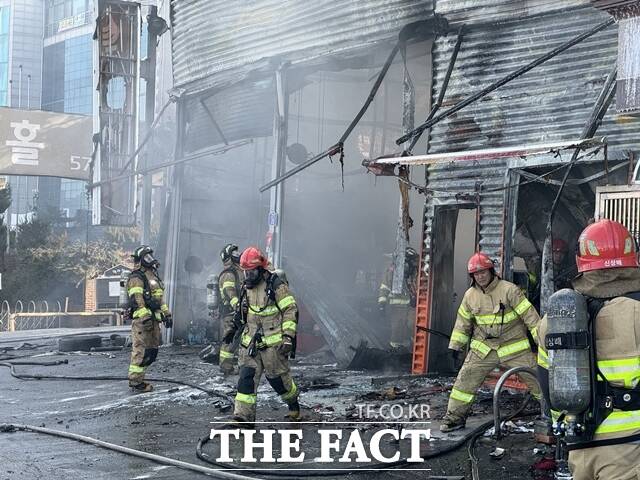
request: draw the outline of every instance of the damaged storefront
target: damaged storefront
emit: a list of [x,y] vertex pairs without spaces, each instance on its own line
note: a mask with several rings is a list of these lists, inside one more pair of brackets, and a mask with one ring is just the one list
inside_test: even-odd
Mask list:
[[[554,210],[553,237],[564,239],[570,259],[578,232],[605,207],[599,200],[621,194],[607,185],[631,185],[637,147],[638,122],[620,89],[622,75],[618,73],[618,93],[585,137],[597,100],[605,101],[607,78],[614,79],[625,22],[615,23],[610,13],[589,1],[462,2],[436,1],[434,10],[420,2],[368,2],[355,7],[321,4],[316,15],[298,11],[292,1],[286,18],[275,18],[275,7],[265,2],[258,22],[255,7],[226,10],[225,22],[209,22],[192,14],[199,5],[175,0],[172,5],[175,94],[179,97],[179,157],[203,158],[176,169],[170,239],[167,260],[175,305],[192,313],[190,321],[177,324],[176,333],[180,338],[197,338],[203,329],[196,324],[206,317],[203,288],[217,249],[227,239],[241,243],[264,241],[275,265],[286,269],[307,309],[340,361],[347,363],[363,340],[371,347],[384,347],[385,330],[374,320],[375,310],[355,293],[360,289],[374,291],[382,273],[383,255],[407,241],[401,233],[408,216],[416,220],[409,241],[422,248],[415,328],[413,332],[413,373],[452,369],[445,353],[457,306],[469,283],[464,265],[470,254],[479,249],[497,260],[500,273],[537,296],[545,275],[541,265],[547,225],[554,197],[563,182],[563,194]],[[411,211],[398,211],[397,182],[363,175],[353,159],[399,157],[404,145],[407,170],[374,172],[402,176],[400,183],[411,187]],[[618,220],[633,219],[634,200],[621,200]],[[435,124],[402,138],[428,116]],[[215,183],[202,181],[213,166]],[[413,29],[409,42],[397,41]],[[383,162],[367,162],[371,172]],[[371,178],[381,195],[371,194]],[[363,268],[344,268],[354,260]],[[362,220],[377,215],[379,224]],[[326,213],[330,220],[314,221]]]
[[[564,186],[554,211],[552,235],[566,244],[565,258],[573,259],[578,233],[595,218],[611,218],[622,222],[638,237],[638,191],[633,182],[640,124],[633,108],[625,67],[624,50],[632,49],[625,31],[636,19],[631,15],[616,24],[611,15],[620,15],[620,11],[596,9],[598,2],[480,2],[438,1],[435,12],[446,17],[452,27],[461,27],[460,36],[437,37],[433,52],[433,99],[444,98],[434,125],[423,132],[429,137],[428,155],[377,161],[373,164],[427,165],[426,184],[420,190],[426,195],[423,264],[415,336],[413,373],[450,370],[445,337],[427,334],[427,329],[450,333],[459,303],[468,285],[465,261],[474,250],[485,252],[497,261],[499,274],[518,283],[533,297],[539,296],[540,285],[546,279],[541,265],[550,212],[559,189]],[[459,233],[465,228],[476,232],[473,239]],[[453,73],[449,82],[447,71],[452,65]]]
[[[204,18],[194,13],[205,9],[204,2],[172,1],[172,30],[175,94],[178,98],[178,158],[191,159],[175,169],[170,230],[166,259],[167,285],[174,285],[171,307],[188,314],[175,324],[175,337],[196,341],[207,335],[206,278],[219,270],[218,251],[227,242],[265,247],[274,266],[284,268],[302,307],[300,328],[311,336],[323,336],[340,362],[347,365],[362,342],[381,349],[388,345],[388,327],[379,318],[376,301],[380,280],[396,247],[399,196],[396,184],[380,181],[360,167],[361,160],[393,151],[394,141],[403,131],[403,112],[406,71],[411,71],[416,119],[426,116],[429,103],[432,40],[437,34],[446,33],[446,21],[434,18],[430,3],[413,1],[325,2],[313,7],[301,2],[260,2],[249,5],[205,2],[208,10],[219,13]],[[416,220],[421,216],[422,196],[411,192],[411,216]],[[417,221],[409,239],[417,248],[421,235]],[[292,170],[296,175],[282,183],[273,182]]]

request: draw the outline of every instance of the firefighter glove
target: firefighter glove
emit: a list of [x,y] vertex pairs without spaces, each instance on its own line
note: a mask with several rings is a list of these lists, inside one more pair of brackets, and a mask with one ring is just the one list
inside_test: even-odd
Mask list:
[[290,336],[286,335],[283,335],[283,339],[281,344],[278,348],[278,352],[286,357],[287,356],[293,351],[293,340]]
[[386,312],[386,308],[387,304],[386,302],[379,302],[378,304],[378,308],[379,312],[383,314]]
[[236,330],[234,329],[229,329],[225,334],[222,339],[222,343],[227,345],[232,343],[233,340],[235,336]]
[[165,328],[171,328],[173,327],[173,323],[172,314],[170,313],[165,313],[163,317],[163,320]]
[[457,350],[452,350],[451,355],[453,362],[454,368],[457,372],[460,369],[464,360],[464,357],[461,357],[461,352]]

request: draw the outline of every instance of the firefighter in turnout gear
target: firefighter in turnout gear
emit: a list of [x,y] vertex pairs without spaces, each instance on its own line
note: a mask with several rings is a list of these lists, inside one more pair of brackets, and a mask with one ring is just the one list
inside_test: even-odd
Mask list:
[[599,220],[586,228],[579,237],[576,255],[578,275],[572,282],[573,290],[586,299],[589,333],[589,344],[587,365],[561,365],[563,357],[558,353],[572,350],[562,349],[549,333],[552,320],[545,315],[540,325],[538,360],[541,383],[554,420],[561,423],[569,417],[553,409],[555,396],[550,390],[555,384],[550,377],[557,365],[564,373],[573,369],[581,373],[587,371],[593,387],[586,392],[588,398],[596,398],[588,403],[586,419],[595,419],[591,428],[585,428],[587,435],[579,435],[569,441],[569,464],[574,480],[606,479],[611,480],[640,480],[640,272],[637,247],[630,233],[622,224],[609,220]]
[[297,326],[297,309],[296,302],[287,285],[278,275],[267,270],[268,260],[258,248],[249,247],[241,255],[240,266],[244,272],[245,278],[239,308],[244,323],[239,352],[239,378],[233,416],[234,421],[251,423],[255,421],[257,392],[263,371],[269,383],[289,407],[288,420],[300,420],[300,406],[298,402],[298,389],[290,374],[288,357],[295,354],[295,342]]
[[[468,272],[472,280],[472,286],[466,292],[459,307],[449,346],[454,352],[456,359],[459,352],[470,346],[469,351],[455,381],[441,429],[444,433],[464,427],[475,397],[476,392],[490,372],[498,366],[514,367],[525,366],[535,369],[536,360],[527,336],[527,328],[535,339],[540,316],[518,286],[498,277],[495,271],[493,261],[484,253],[475,253],[468,262]],[[536,400],[541,398],[540,390],[535,378],[523,373],[522,378]]]
[[390,345],[395,348],[404,345],[409,346],[411,342],[411,334],[415,320],[415,313],[417,290],[417,279],[419,256],[415,249],[408,247],[405,252],[405,263],[402,293],[392,294],[392,288],[394,272],[393,263],[386,271],[378,292],[378,309],[387,318],[391,325]]
[[240,253],[237,245],[232,244],[228,244],[221,250],[220,255],[224,268],[220,274],[218,283],[220,295],[220,312],[222,327],[222,343],[220,348],[219,361],[219,365],[222,372],[226,375],[233,373],[233,359],[237,346],[234,341],[236,329],[234,327],[234,316],[237,305],[238,306],[241,289],[241,279],[242,273],[239,266],[240,258]]
[[132,321],[132,351],[130,364],[128,372],[129,385],[134,392],[147,392],[153,389],[152,385],[144,381],[146,368],[156,360],[161,339],[160,323],[164,323],[166,328],[172,328],[172,316],[163,300],[164,292],[164,286],[157,272],[159,265],[158,261],[153,257],[153,250],[148,246],[143,245],[137,248],[132,255],[136,266],[129,276],[127,283],[127,289],[129,300],[130,317]]

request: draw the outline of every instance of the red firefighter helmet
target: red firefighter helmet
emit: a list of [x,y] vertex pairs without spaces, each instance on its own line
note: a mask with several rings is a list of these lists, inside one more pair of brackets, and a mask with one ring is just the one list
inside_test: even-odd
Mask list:
[[580,235],[578,241],[578,248],[576,254],[576,263],[579,272],[583,272],[602,269],[629,267],[639,267],[637,248],[634,240],[627,229],[620,223],[606,219],[602,219],[586,227]]
[[560,238],[557,238],[553,240],[552,245],[552,251],[555,252],[561,252],[565,253],[568,252],[568,246],[567,242]]
[[479,252],[471,256],[468,262],[468,273],[471,274],[484,270],[490,269],[494,269],[495,265],[488,255]]
[[261,267],[266,268],[268,264],[268,260],[261,250],[256,247],[247,247],[243,252],[240,258],[240,265],[241,269],[246,270],[252,270]]

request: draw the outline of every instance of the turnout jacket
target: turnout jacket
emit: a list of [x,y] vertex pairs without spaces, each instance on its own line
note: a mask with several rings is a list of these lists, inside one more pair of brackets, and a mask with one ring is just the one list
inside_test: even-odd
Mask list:
[[219,289],[222,306],[222,311],[224,315],[232,314],[239,301],[239,296],[241,289],[241,285],[242,273],[239,268],[235,264],[231,264],[222,271],[219,277]]
[[[159,276],[154,270],[150,269],[141,268],[131,273],[127,282],[127,290],[130,302],[133,319],[140,318],[144,320],[153,317],[158,321],[163,321],[163,314],[169,313],[168,307],[164,301],[164,286]],[[141,278],[140,274],[144,275],[146,281]]]
[[526,334],[528,328],[535,340],[537,336],[537,328],[540,318],[536,310],[522,292],[519,287],[496,276],[484,290],[476,284],[467,290],[458,309],[457,316],[451,338],[449,348],[457,351],[465,349],[469,343],[471,349],[482,358],[486,357],[494,349],[501,360],[506,360],[531,351],[530,344]]
[[[640,302],[622,295],[640,291],[640,268],[616,268],[586,272],[576,278],[573,282],[574,289],[583,295],[601,299],[607,299],[595,318],[596,326],[596,347],[597,367],[610,385],[632,390],[640,385]],[[640,410],[623,411],[614,409],[599,426],[596,430],[594,440],[621,438],[631,435],[640,434]],[[539,336],[538,365],[546,371],[553,362],[554,351],[546,352],[544,341],[547,329],[547,316],[542,319],[538,332]],[[548,384],[542,384],[548,402]],[[557,419],[559,412],[552,411],[552,418]]]
[[407,275],[405,270],[405,277],[403,280],[403,293],[399,294],[393,294],[391,291],[391,286],[393,282],[394,269],[392,265],[386,271],[378,291],[378,304],[387,303],[390,305],[410,305],[414,301],[415,301],[417,289],[417,270],[414,275]]
[[269,283],[263,279],[254,289],[246,289],[246,295],[244,296],[242,309],[246,314],[246,323],[242,334],[241,345],[247,348],[257,332],[261,332],[262,340],[256,344],[260,348],[277,346],[282,343],[283,334],[295,339],[297,327],[297,307],[295,299],[289,290],[287,284],[276,277],[273,283],[275,298],[271,298],[268,294]]

